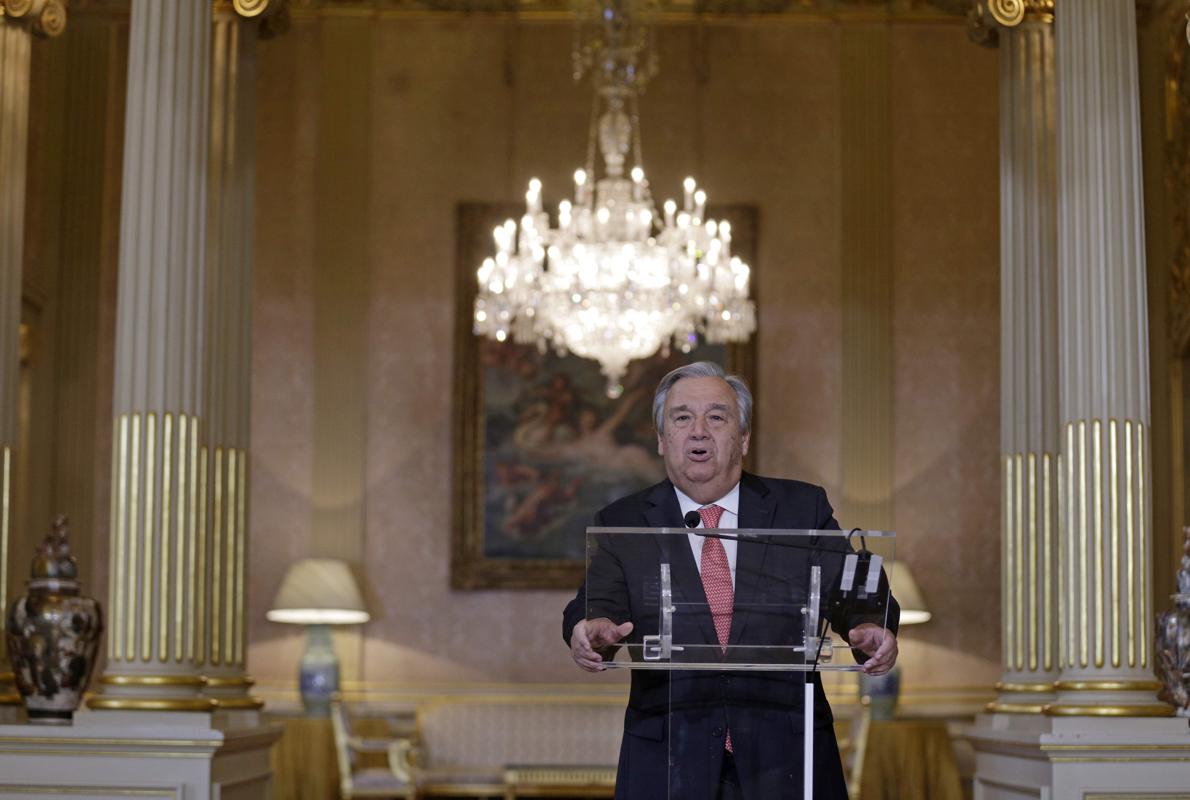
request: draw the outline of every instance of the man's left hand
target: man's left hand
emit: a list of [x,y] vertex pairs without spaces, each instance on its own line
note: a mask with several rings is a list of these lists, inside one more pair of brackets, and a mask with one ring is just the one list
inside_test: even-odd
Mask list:
[[862,664],[862,668],[865,673],[874,676],[887,674],[895,664],[898,653],[897,637],[889,630],[873,623],[864,623],[852,628],[848,635],[848,641],[851,647],[859,650],[869,656],[869,660]]

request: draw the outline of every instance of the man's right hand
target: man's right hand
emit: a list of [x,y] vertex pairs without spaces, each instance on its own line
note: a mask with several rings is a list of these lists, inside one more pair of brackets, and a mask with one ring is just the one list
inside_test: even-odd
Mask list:
[[603,656],[598,652],[617,643],[632,631],[634,625],[629,621],[618,626],[606,617],[579,621],[574,627],[570,641],[570,646],[573,660],[582,669],[591,672],[606,670]]

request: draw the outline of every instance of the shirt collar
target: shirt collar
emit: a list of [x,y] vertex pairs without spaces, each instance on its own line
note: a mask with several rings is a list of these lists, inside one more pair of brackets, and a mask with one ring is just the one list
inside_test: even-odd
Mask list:
[[740,484],[738,481],[729,492],[712,503],[701,504],[692,499],[684,493],[675,485],[674,488],[683,516],[691,511],[697,511],[707,505],[718,505],[726,511],[738,517],[739,495]]

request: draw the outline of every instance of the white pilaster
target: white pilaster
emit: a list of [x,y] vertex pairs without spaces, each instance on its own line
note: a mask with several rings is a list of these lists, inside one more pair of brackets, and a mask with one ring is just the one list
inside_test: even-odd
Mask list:
[[1053,683],[1057,674],[1057,576],[1058,526],[1057,467],[1059,449],[1055,120],[1054,47],[1052,16],[1038,10],[1028,15],[1019,26],[1002,28],[999,33],[1000,76],[1001,256],[1001,421],[1003,485],[1001,589],[1003,678],[998,686],[999,697],[990,710],[1007,713],[1038,713],[1053,697]]
[[251,372],[250,323],[254,217],[256,56],[259,21],[242,17],[228,4],[216,6],[212,40],[211,155],[209,189],[208,280],[209,380],[207,386],[209,427],[210,479],[213,491],[210,519],[210,624],[208,634],[207,694],[225,708],[259,708],[261,703],[246,693],[252,682],[245,674],[246,633],[245,629],[248,537],[248,460]]
[[1171,709],[1156,701],[1152,660],[1151,565],[1150,410],[1135,13],[1133,0],[1083,0],[1059,7],[1056,24],[1059,182],[1058,220],[1061,457],[1060,623],[1058,698],[1046,711],[1052,715],[1166,715]]
[[209,710],[215,703],[201,694],[206,659],[205,532],[205,302],[206,193],[209,121],[210,0],[132,0],[119,274],[114,409],[111,542],[106,673],[101,679],[101,694],[90,699],[91,708]]

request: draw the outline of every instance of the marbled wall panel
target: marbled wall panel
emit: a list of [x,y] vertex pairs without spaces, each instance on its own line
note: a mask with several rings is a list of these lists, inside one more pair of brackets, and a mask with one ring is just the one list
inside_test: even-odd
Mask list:
[[[570,78],[571,27],[557,22],[381,18],[373,32],[372,178],[369,198],[372,264],[369,318],[365,577],[375,619],[364,628],[363,680],[378,681],[587,681],[570,663],[558,631],[565,592],[452,592],[449,581],[455,206],[462,200],[516,201],[531,174],[541,178],[549,206],[569,192],[572,171],[585,157],[590,91]],[[697,174],[715,202],[756,204],[761,211],[758,261],[760,466],[765,473],[800,477],[839,490],[840,359],[838,31],[833,25],[760,25],[749,22],[705,27],[667,26],[660,30],[661,73],[641,101],[645,164],[658,199],[677,193],[684,174]],[[894,64],[897,170],[898,354],[897,419],[898,516],[928,554],[948,536],[996,536],[996,234],[995,59],[967,42],[961,24],[898,28]],[[257,268],[254,343],[250,671],[259,678],[291,679],[300,643],[293,634],[262,619],[288,560],[307,554],[310,524],[311,250],[315,76],[316,21],[305,18],[286,36],[260,47]],[[961,630],[972,620],[948,616],[937,622],[937,645],[972,649]],[[959,576],[932,572],[921,580],[932,597],[963,586]],[[963,509],[939,509],[939,490],[965,493]],[[944,397],[922,373],[954,384]],[[939,650],[949,664],[967,666],[967,657]],[[988,614],[994,623],[996,582],[991,575]],[[937,683],[973,682],[939,675]]]
[[264,617],[290,561],[309,555],[312,522],[313,322],[314,173],[317,135],[317,26],[299,19],[284,37],[260,42],[258,53],[257,184],[256,237],[253,296],[249,572],[247,625],[250,669],[264,678],[294,680],[304,637],[300,627],[270,623]]
[[948,26],[901,26],[892,41],[893,158],[895,293],[894,329],[896,522],[901,544],[898,555],[909,563],[935,616],[931,623],[906,629],[903,664],[909,682],[918,684],[991,685],[999,676],[999,320],[997,62],[995,51],[977,48]]

